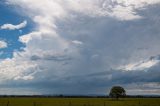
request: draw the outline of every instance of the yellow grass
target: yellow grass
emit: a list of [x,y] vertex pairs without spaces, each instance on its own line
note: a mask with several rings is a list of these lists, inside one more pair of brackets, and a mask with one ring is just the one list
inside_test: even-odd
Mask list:
[[0,106],[160,106],[160,98],[127,98],[118,100],[118,101],[107,98],[0,98]]

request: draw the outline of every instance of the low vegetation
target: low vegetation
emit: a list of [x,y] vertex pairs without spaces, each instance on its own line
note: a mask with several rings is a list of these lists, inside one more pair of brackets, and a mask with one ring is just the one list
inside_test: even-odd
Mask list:
[[36,98],[32,97],[26,98],[28,97],[24,97],[18,98],[20,97],[15,98],[13,97],[11,98],[0,98],[0,106],[160,106],[160,98],[119,98],[119,100],[114,100],[110,98]]

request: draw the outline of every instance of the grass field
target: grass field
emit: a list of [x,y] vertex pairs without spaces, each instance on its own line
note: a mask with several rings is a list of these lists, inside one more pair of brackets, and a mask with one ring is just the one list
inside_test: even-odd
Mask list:
[[0,106],[160,106],[160,98],[127,98],[118,100],[118,101],[107,98],[0,98]]

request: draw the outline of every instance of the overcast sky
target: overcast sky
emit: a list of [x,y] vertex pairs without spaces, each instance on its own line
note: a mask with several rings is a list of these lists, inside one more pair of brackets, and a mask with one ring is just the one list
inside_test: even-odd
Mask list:
[[0,94],[95,94],[104,95],[108,93],[111,87],[116,85],[123,86],[126,90],[128,94],[149,94],[160,95],[160,14],[160,0],[1,0],[0,3]]

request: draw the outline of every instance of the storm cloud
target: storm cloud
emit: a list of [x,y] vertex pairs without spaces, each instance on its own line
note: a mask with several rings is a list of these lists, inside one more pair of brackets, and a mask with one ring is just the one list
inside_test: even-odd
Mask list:
[[[150,91],[149,94],[160,94],[159,89],[160,71],[158,70],[160,66],[159,59],[155,58],[150,61],[150,57],[159,55],[160,53],[159,45],[160,35],[159,25],[160,21],[159,15],[160,5],[160,0],[149,0],[147,1],[143,0],[139,1],[127,0],[70,0],[66,1],[62,0],[47,0],[39,2],[39,0],[6,0],[7,5],[11,5],[16,7],[15,11],[17,11],[20,15],[24,14],[34,22],[35,28],[29,33],[20,36],[19,39],[25,46],[22,51],[15,51],[13,57],[10,59],[1,60],[0,66],[1,72],[0,79],[2,79],[0,83],[4,88],[29,88],[27,92],[32,92],[36,91],[37,94],[105,94],[114,85],[121,85],[128,89],[130,94],[145,94],[145,91]],[[139,63],[148,69],[142,68],[140,69],[135,66]],[[152,63],[154,59],[156,63],[148,66],[147,62]],[[132,65],[135,68],[125,68]],[[7,80],[8,84],[4,84]],[[154,84],[154,88],[150,86]],[[23,94],[23,91],[18,93]],[[15,82],[17,86],[14,86]]]

